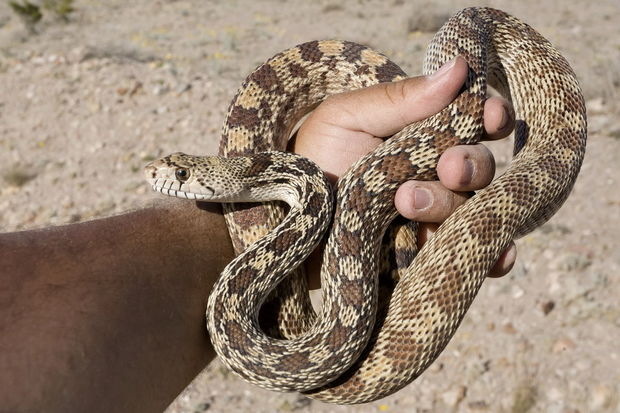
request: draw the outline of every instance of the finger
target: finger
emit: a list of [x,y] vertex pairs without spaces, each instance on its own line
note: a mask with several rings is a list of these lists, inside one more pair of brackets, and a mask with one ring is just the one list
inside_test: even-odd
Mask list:
[[462,57],[458,56],[432,75],[405,79],[401,81],[384,83],[342,94],[329,97],[323,104],[318,107],[313,116],[321,115],[325,122],[350,131],[359,131],[381,137],[389,136],[399,131],[409,124],[426,118],[438,112],[448,105],[457,95],[465,80],[467,73],[467,63]]
[[428,222],[439,223],[444,221],[455,209],[466,201],[468,197],[467,193],[456,192],[446,189],[440,182],[434,181],[408,181],[398,188],[395,198],[395,206],[400,214],[409,219],[421,222]]
[[474,145],[461,145],[449,148],[443,153],[438,162],[437,169],[438,176],[442,184],[448,189],[455,191],[471,191],[481,189],[487,186],[493,179],[495,172],[495,162],[492,152],[485,146],[481,144]]
[[488,276],[494,278],[501,277],[509,273],[513,267],[516,261],[517,249],[513,241],[511,244],[502,254],[498,260],[492,268]]
[[416,243],[419,249],[423,247],[423,246],[433,234],[438,230],[439,224],[435,223],[421,223],[419,226],[419,230],[417,236]]
[[[509,246],[500,256],[497,261],[491,269],[487,277],[496,278],[501,277],[509,273],[513,267],[516,261],[517,252],[516,245],[512,241]],[[420,225],[417,240],[418,248],[421,248],[436,231],[440,225],[433,223],[425,223]]]
[[504,138],[511,133],[515,126],[515,113],[511,104],[505,99],[496,97],[492,97],[486,100],[484,108],[484,114],[485,140],[495,140]]

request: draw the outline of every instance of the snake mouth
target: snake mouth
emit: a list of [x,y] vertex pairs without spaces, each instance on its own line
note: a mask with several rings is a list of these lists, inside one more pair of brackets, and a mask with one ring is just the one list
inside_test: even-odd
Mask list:
[[152,189],[165,195],[175,197],[197,200],[208,200],[212,199],[215,194],[215,189],[211,187],[207,186],[203,186],[202,189],[206,193],[198,193],[190,192],[179,189],[173,189],[171,186],[173,185],[168,186],[159,184],[152,184]]

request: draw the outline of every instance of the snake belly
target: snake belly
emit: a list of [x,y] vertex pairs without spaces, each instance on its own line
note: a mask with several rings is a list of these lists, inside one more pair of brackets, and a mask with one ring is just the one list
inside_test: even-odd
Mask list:
[[[566,199],[577,176],[584,155],[586,138],[585,104],[574,72],[556,49],[530,26],[503,12],[489,8],[467,8],[454,15],[433,38],[425,57],[424,73],[428,75],[459,54],[470,64],[465,88],[449,106],[432,117],[404,128],[350,168],[337,184],[336,210],[324,253],[321,275],[323,306],[316,316],[310,308],[302,271],[297,269],[286,281],[255,294],[255,310],[245,311],[235,300],[254,285],[234,282],[240,275],[231,273],[219,280],[209,301],[208,329],[221,360],[243,378],[264,388],[283,391],[300,391],[319,400],[343,404],[362,403],[382,398],[400,389],[420,375],[441,352],[455,332],[492,265],[512,239],[524,235],[551,217]],[[259,67],[247,78],[230,105],[221,140],[220,155],[230,157],[284,149],[294,124],[330,95],[379,83],[401,80],[406,74],[386,57],[366,47],[351,42],[330,40],[308,42],[277,54]],[[407,268],[398,269],[398,278],[382,316],[377,319],[378,257],[387,225],[397,216],[392,200],[397,188],[407,180],[436,180],[435,167],[440,155],[451,145],[477,143],[483,134],[483,110],[488,83],[514,104],[516,116],[514,157],[507,171],[459,208],[441,226]],[[285,211],[277,204],[252,205],[224,204],[225,214],[235,250],[240,254],[281,222]],[[272,299],[278,303],[276,317],[280,330],[276,338],[262,332],[256,315],[269,290],[276,289]],[[260,253],[265,263],[277,258],[290,244],[284,242]],[[398,243],[402,249],[416,249],[410,239]]]

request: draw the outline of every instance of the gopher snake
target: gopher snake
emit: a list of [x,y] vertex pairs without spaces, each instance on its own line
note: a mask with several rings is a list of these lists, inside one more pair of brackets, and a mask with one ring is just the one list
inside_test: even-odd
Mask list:
[[[291,205],[286,219],[281,205],[224,204],[234,248],[241,254],[224,270],[208,301],[207,322],[212,342],[222,361],[239,375],[263,387],[283,391],[301,391],[321,400],[339,403],[360,403],[384,397],[411,382],[437,357],[452,336],[493,263],[513,238],[523,235],[551,217],[568,196],[580,168],[585,149],[586,125],[584,102],[572,68],[554,47],[531,27],[500,11],[488,8],[468,8],[455,15],[437,33],[427,51],[424,73],[431,73],[458,54],[470,64],[463,92],[443,111],[396,134],[354,165],[338,182],[336,208],[322,266],[323,307],[316,318],[311,314],[301,272],[288,277],[270,296],[276,285],[299,264],[322,237],[317,233],[329,223],[331,198],[327,184],[315,165],[297,156],[283,153],[294,123],[329,95],[406,77],[403,71],[385,57],[364,46],[344,41],[312,41],[279,53],[260,66],[246,80],[231,103],[224,127],[219,157],[202,157],[174,154],[147,165],[147,177],[155,189],[169,195],[224,202],[284,200]],[[414,247],[414,224],[392,225],[384,244],[393,249],[381,261],[382,236],[397,214],[392,203],[396,189],[407,180],[436,180],[435,164],[447,147],[478,142],[483,130],[482,118],[487,81],[514,104],[517,117],[514,157],[508,171],[451,215],[410,264],[406,256]],[[276,306],[277,329],[270,337],[258,323],[259,310],[267,299]],[[393,274],[392,287],[381,310],[377,311],[378,272]],[[397,268],[383,269],[390,256]]]

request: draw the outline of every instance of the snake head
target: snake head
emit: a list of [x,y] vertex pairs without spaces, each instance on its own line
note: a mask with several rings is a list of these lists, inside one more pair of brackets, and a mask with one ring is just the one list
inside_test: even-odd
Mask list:
[[225,202],[238,199],[239,194],[245,192],[245,187],[235,179],[235,172],[238,167],[235,163],[226,158],[214,156],[195,156],[178,152],[153,161],[146,165],[144,169],[145,177],[154,190],[166,195],[190,199],[209,201]]

